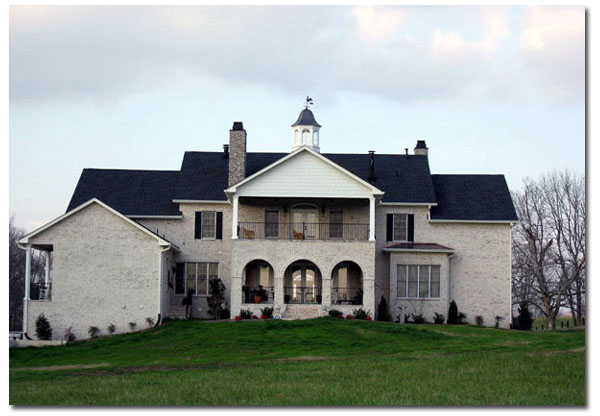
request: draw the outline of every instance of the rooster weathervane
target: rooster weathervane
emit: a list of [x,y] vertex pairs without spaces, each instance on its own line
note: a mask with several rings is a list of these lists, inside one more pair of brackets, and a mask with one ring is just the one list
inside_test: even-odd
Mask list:
[[306,110],[307,108],[308,110],[309,106],[313,105],[313,99],[311,97],[307,96],[306,99],[305,103],[304,104]]

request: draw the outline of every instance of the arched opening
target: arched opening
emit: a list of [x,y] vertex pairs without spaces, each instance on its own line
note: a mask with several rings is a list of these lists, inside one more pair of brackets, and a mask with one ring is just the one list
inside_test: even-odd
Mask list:
[[317,131],[316,130],[313,134],[313,146],[318,147],[319,145],[319,132]]
[[285,281],[284,290],[284,302],[287,304],[291,303],[308,304],[320,304],[322,301],[322,279],[321,272],[315,264],[309,261],[302,260],[292,263],[286,270],[284,276]]
[[311,144],[310,130],[306,129],[305,128],[302,132],[302,144],[308,145]]
[[272,304],[274,299],[274,286],[273,282],[274,276],[274,271],[271,265],[267,262],[263,260],[253,260],[246,265],[242,274],[242,303],[268,303]]
[[344,261],[336,265],[332,272],[331,291],[331,301],[332,305],[362,305],[363,301],[363,277],[361,268],[355,263],[351,261]]
[[296,129],[294,131],[294,143],[295,145],[299,145],[300,144],[299,142],[300,140],[299,131],[300,130]]

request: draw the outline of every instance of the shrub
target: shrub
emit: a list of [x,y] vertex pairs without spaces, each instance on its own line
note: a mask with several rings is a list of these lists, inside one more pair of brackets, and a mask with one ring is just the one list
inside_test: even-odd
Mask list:
[[214,319],[228,319],[223,317],[223,313],[225,302],[225,291],[226,289],[224,284],[220,278],[215,279],[211,279],[209,283],[209,296],[207,299],[207,301],[209,308],[208,312],[213,315]]
[[476,316],[475,319],[476,323],[478,326],[482,326],[484,321],[482,316],[478,315],[480,316]]
[[248,309],[249,310],[241,310],[240,313],[241,319],[252,319],[252,311]]
[[129,324],[128,324],[132,332],[134,330],[137,324],[135,323],[137,322],[129,322]]
[[452,300],[449,307],[447,323],[450,324],[458,324],[458,309],[456,304],[454,300]]
[[221,311],[220,315],[220,319],[230,319],[230,310],[227,308],[223,308]]
[[64,335],[64,339],[68,342],[72,342],[76,340],[76,336],[75,335],[72,331],[72,327],[70,327],[65,331]]
[[366,311],[362,308],[358,308],[360,309],[353,310],[353,315],[354,319],[364,320],[368,317],[370,316],[370,311]]
[[50,324],[48,320],[44,314],[40,314],[37,318],[35,322],[35,333],[37,337],[41,340],[50,340],[52,336],[52,329]]
[[262,319],[267,319],[272,318],[274,308],[272,307],[266,307],[261,309],[260,310],[262,315],[266,317]]
[[341,311],[334,309],[332,309],[328,312],[330,317],[337,318],[343,318],[343,314]]
[[412,323],[417,324],[424,324],[428,323],[423,314],[422,313],[420,314],[411,314],[412,318]]
[[457,320],[457,324],[466,324],[466,314],[459,312]]
[[238,315],[236,316],[235,316],[234,320],[239,321],[243,318],[239,315]]
[[350,320],[354,319],[354,316],[351,314],[347,314],[345,319]]
[[391,319],[389,308],[386,298],[382,294],[381,299],[378,308],[377,320],[380,321],[390,321]]
[[526,302],[522,302],[519,306],[518,311],[519,309],[519,315],[517,318],[517,329],[522,330],[531,330],[532,325],[533,321],[533,318],[528,308],[528,304]]
[[252,314],[251,319],[256,320],[254,319],[258,319],[259,318],[255,315],[253,315]]
[[91,338],[95,338],[98,334],[100,331],[98,327],[94,326],[90,326],[88,329],[88,334],[89,334]]
[[436,312],[434,312],[434,323],[437,324],[444,324],[445,320],[445,316]]
[[112,336],[116,330],[116,329],[115,325],[111,323],[107,326],[107,330]]
[[146,322],[149,328],[153,327],[154,325],[154,319],[151,317],[147,317],[146,320]]
[[495,319],[495,328],[499,328],[499,325],[502,320],[504,320],[504,317],[502,316],[496,316]]

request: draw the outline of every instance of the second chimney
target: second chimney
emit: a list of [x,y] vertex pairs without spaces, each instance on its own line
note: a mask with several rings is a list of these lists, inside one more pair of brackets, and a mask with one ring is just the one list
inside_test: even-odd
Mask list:
[[414,149],[414,153],[415,155],[419,155],[428,156],[428,148],[426,144],[425,140],[418,140],[415,148]]
[[234,122],[231,130],[230,131],[229,156],[229,187],[243,180],[246,176],[246,135],[247,135],[242,122]]

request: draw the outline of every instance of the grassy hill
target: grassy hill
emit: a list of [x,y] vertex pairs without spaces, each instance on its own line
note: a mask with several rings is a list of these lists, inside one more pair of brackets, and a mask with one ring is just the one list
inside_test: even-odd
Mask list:
[[321,318],[302,321],[245,321],[237,322],[169,321],[160,327],[142,332],[104,337],[57,347],[10,349],[10,403],[16,405],[401,405],[585,405],[585,332],[581,330],[542,332],[526,332],[466,326],[414,325]]

